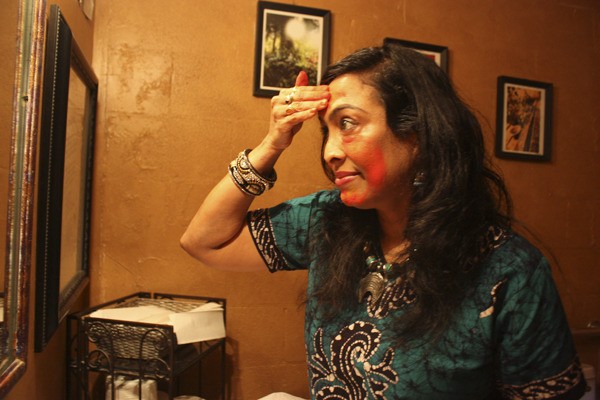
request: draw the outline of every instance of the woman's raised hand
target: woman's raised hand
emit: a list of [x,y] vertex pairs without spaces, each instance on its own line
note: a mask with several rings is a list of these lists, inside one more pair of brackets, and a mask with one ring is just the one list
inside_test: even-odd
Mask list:
[[271,99],[271,117],[269,133],[265,138],[272,147],[282,150],[288,147],[291,143],[295,134],[300,130],[303,122],[315,116],[321,110],[327,107],[330,96],[328,86],[324,85],[318,86],[308,86],[308,77],[306,72],[302,71],[297,75],[295,86],[292,88],[283,90]]

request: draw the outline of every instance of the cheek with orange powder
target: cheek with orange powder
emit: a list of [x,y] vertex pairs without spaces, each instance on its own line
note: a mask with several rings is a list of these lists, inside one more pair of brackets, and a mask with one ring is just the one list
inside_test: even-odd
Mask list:
[[343,191],[341,194],[341,199],[346,205],[353,206],[357,206],[361,204],[374,192],[379,191],[384,185],[387,171],[382,150],[378,145],[363,141],[358,142],[350,141],[345,141],[347,146],[346,153],[362,170],[367,184],[361,191]]

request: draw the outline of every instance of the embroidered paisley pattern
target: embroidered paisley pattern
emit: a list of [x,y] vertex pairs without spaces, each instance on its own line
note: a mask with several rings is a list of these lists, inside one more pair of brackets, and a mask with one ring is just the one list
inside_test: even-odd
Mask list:
[[273,272],[286,269],[287,264],[281,252],[277,246],[270,221],[268,211],[268,209],[258,209],[247,213],[247,219],[248,225],[255,244],[259,252],[266,264],[269,270]]
[[323,342],[323,331],[321,327],[314,333],[312,345],[314,349],[308,353],[313,354],[309,361],[309,368],[311,375],[310,385],[314,399],[364,399],[368,398],[377,399],[385,399],[385,392],[388,388],[390,383],[397,384],[398,376],[392,367],[394,355],[393,349],[387,349],[383,355],[382,361],[376,365],[372,365],[370,361],[373,356],[378,353],[381,339],[381,332],[372,324],[367,322],[359,321],[341,329],[334,337],[329,346],[330,356],[327,356]]
[[550,398],[554,398],[559,395],[566,393],[579,384],[583,378],[581,367],[577,358],[569,366],[569,367],[557,375],[541,380],[534,381],[520,386],[506,385],[500,385],[500,389],[503,394],[503,398],[510,399],[520,399],[529,400]]
[[379,300],[375,302],[366,301],[368,314],[371,317],[380,319],[386,317],[390,312],[414,301],[416,297],[413,289],[408,280],[402,277],[398,277],[386,286]]
[[482,318],[488,317],[494,313],[494,309],[497,299],[497,294],[500,288],[507,282],[507,278],[504,278],[494,286],[490,292],[490,295],[492,299],[491,301],[491,305],[485,310],[480,313],[479,317]]
[[485,233],[481,238],[479,245],[479,254],[472,259],[469,264],[472,265],[478,264],[484,258],[494,250],[498,248],[508,240],[509,236],[505,230],[499,227],[491,225]]
[[[417,300],[410,274],[392,279],[386,285],[379,300],[370,305],[367,300],[356,311],[344,310],[331,321],[321,320],[315,303],[307,302],[306,345],[310,388],[313,399],[333,400],[410,398],[417,399],[484,398],[491,395],[490,388],[500,398],[510,399],[515,398],[531,399],[538,398],[567,399],[583,395],[585,384],[580,367],[569,342],[546,337],[542,347],[547,351],[554,351],[562,366],[572,364],[561,373],[545,379],[549,370],[554,371],[557,364],[551,365],[545,360],[536,359],[508,342],[506,352],[515,355],[510,362],[517,366],[533,362],[540,368],[530,375],[531,382],[521,385],[512,385],[508,382],[521,382],[518,368],[512,368],[508,375],[502,375],[508,371],[504,363],[491,368],[492,352],[490,341],[494,333],[489,316],[500,311],[509,304],[534,318],[533,310],[525,304],[530,300],[535,304],[536,296],[544,296],[554,304],[554,318],[546,322],[559,333],[569,327],[562,320],[559,301],[552,290],[540,285],[549,279],[542,273],[546,263],[534,248],[519,236],[497,227],[490,227],[482,237],[477,253],[466,267],[485,268],[483,282],[467,311],[473,316],[444,338],[445,348],[434,350],[430,357],[419,347],[396,353],[390,338],[383,335],[387,325],[386,317]],[[312,220],[319,212],[320,204],[331,200],[321,194],[297,200],[291,207],[284,204],[270,210],[258,210],[248,213],[247,222],[256,247],[271,271],[309,268],[309,292],[318,282],[307,246],[314,233]],[[502,291],[519,286],[519,281],[513,280],[514,275],[518,279],[534,278],[532,290],[520,290],[517,296],[503,296]],[[493,379],[501,376],[505,380],[494,385]],[[494,250],[499,252],[492,257],[488,257]]]

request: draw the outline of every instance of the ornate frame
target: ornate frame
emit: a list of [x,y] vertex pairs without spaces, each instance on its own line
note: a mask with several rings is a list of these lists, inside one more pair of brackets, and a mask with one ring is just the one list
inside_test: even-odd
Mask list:
[[2,346],[6,345],[6,358],[2,359],[0,366],[0,398],[4,398],[25,372],[28,351],[29,315],[29,296],[32,243],[36,147],[38,123],[38,113],[41,84],[41,68],[43,53],[46,0],[20,0],[19,5],[19,18],[17,30],[17,55],[14,98],[14,110],[12,128],[7,231],[6,280],[5,311],[7,328],[2,338]]

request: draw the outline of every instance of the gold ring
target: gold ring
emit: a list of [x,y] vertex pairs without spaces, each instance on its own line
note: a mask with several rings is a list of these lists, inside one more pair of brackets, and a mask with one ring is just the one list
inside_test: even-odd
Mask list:
[[296,108],[296,103],[290,103],[286,109],[286,115],[290,115],[298,111],[297,106]]

